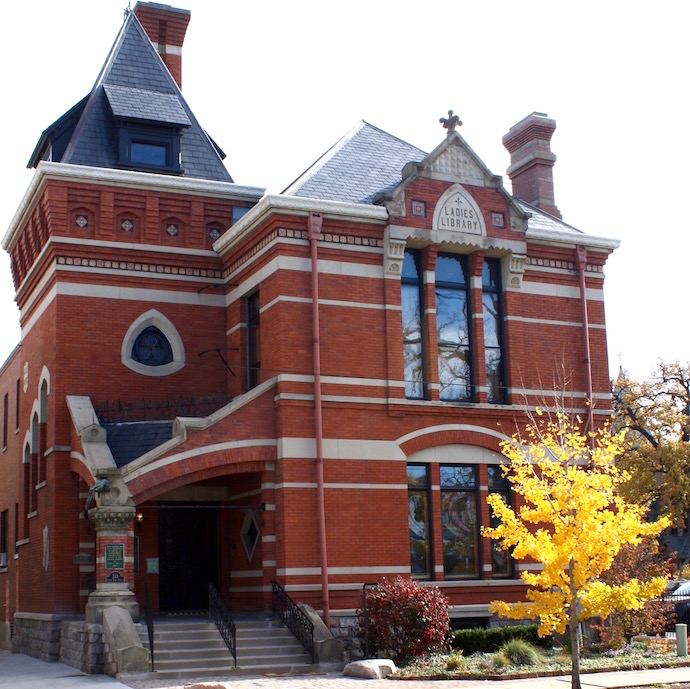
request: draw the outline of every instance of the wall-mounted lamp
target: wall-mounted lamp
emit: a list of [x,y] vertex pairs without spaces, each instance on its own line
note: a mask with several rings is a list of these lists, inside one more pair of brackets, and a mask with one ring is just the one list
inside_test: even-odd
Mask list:
[[140,512],[136,512],[135,519],[136,523],[140,525],[143,521],[144,520],[144,516],[142,512],[138,511]]

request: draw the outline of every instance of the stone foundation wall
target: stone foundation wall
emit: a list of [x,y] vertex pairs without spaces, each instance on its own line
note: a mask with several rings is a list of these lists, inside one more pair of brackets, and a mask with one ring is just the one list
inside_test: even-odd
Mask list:
[[34,657],[46,662],[57,662],[59,658],[60,625],[63,616],[37,613],[27,613],[17,612],[15,616],[14,630],[12,640],[13,651]]
[[101,625],[88,623],[84,621],[61,621],[60,626],[59,651],[59,661],[89,674],[98,674],[104,672],[103,630]]
[[330,630],[334,637],[342,642],[346,661],[358,660],[364,657],[364,651],[362,643],[356,634],[358,617],[353,615],[351,616],[331,616],[330,623]]

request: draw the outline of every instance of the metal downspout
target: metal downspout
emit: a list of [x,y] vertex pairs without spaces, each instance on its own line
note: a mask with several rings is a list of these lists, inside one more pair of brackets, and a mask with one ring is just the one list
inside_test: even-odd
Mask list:
[[579,276],[582,316],[585,373],[586,377],[586,389],[588,410],[587,419],[587,432],[594,432],[593,415],[593,391],[590,344],[585,274],[587,259],[587,248],[581,245],[576,248],[576,259]]
[[308,226],[311,254],[312,300],[314,389],[315,414],[316,463],[317,477],[317,514],[320,555],[323,618],[326,627],[330,629],[330,614],[329,601],[325,509],[323,459],[323,437],[322,414],[320,356],[319,298],[318,293],[318,263],[317,240],[321,237],[322,217],[321,213],[311,212],[308,217]]

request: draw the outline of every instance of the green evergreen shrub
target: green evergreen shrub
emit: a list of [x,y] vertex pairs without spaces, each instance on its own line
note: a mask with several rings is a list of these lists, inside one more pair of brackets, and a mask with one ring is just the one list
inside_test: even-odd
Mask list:
[[533,624],[489,628],[463,629],[454,631],[451,635],[452,648],[460,650],[467,656],[477,652],[491,653],[496,651],[505,643],[513,639],[521,639],[535,646],[548,649],[553,647],[553,639],[550,635],[542,638],[537,635],[538,624]]

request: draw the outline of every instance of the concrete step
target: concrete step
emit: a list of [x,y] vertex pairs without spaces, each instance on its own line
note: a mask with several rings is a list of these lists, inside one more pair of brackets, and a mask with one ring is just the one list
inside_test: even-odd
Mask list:
[[[162,679],[220,677],[239,674],[260,673],[267,671],[274,673],[301,671],[308,671],[312,666],[311,659],[293,635],[280,621],[271,618],[259,619],[236,619],[237,666],[215,625],[204,620],[190,620],[156,621],[154,625],[154,657],[157,676]],[[140,624],[138,631],[143,645],[148,649],[148,638],[146,626]]]

